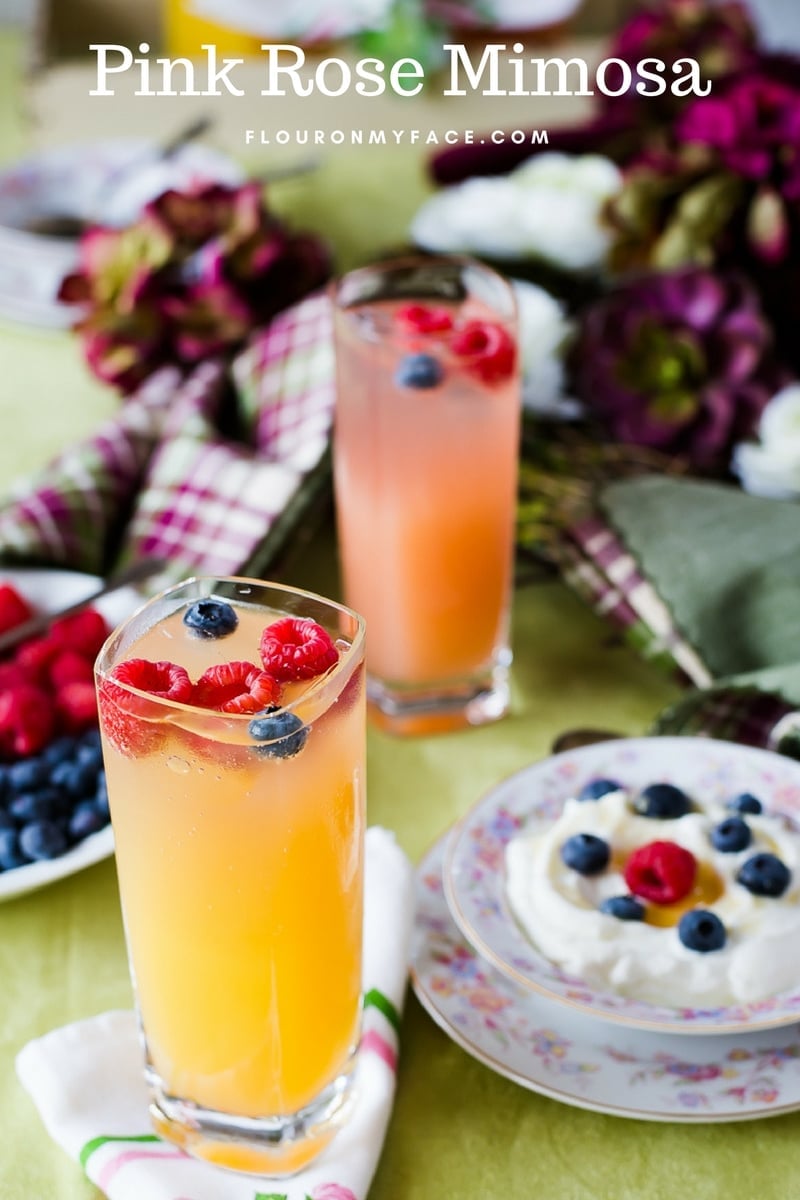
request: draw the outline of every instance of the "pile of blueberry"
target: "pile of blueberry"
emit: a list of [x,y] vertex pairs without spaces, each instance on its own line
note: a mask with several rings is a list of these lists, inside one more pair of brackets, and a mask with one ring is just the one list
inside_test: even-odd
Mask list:
[[37,861],[56,858],[109,823],[109,810],[99,731],[92,728],[79,735],[58,737],[39,754],[0,767],[0,873]]

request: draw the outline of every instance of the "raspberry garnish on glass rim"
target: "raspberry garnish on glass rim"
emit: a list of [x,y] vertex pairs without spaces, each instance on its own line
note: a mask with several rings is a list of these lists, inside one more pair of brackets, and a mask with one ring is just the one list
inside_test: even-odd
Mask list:
[[465,364],[487,383],[493,383],[509,376],[513,372],[516,356],[515,343],[505,328],[496,322],[471,320],[455,330],[450,340],[450,346],[454,353],[465,360]]
[[339,653],[330,636],[321,625],[309,618],[284,617],[265,627],[261,636],[259,650],[265,671],[279,682],[309,680],[326,672],[338,662]]
[[448,308],[441,306],[429,306],[417,303],[412,303],[401,306],[397,311],[396,319],[410,331],[415,333],[424,334],[447,332],[453,328],[453,317]]
[[104,732],[119,750],[131,756],[151,752],[157,748],[164,735],[164,728],[156,723],[149,724],[141,719],[147,713],[147,701],[127,691],[123,684],[161,699],[167,699],[182,703],[191,703],[194,687],[185,669],[168,661],[153,662],[145,659],[130,659],[117,664],[98,688],[98,700]]
[[280,684],[270,675],[247,661],[236,661],[211,666],[200,677],[195,685],[192,703],[198,706],[228,713],[255,713],[279,702],[281,690]]

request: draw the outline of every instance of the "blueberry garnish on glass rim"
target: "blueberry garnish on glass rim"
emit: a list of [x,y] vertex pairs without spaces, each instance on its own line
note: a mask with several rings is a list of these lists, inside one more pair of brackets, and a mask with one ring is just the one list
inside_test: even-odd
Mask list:
[[437,387],[444,378],[444,369],[439,360],[431,355],[423,353],[412,353],[404,356],[400,361],[395,372],[395,383],[401,387],[426,390]]
[[224,601],[210,597],[194,602],[184,613],[183,622],[191,632],[198,636],[206,638],[216,638],[223,637],[233,632],[238,624],[238,618],[232,606]]
[[296,714],[271,706],[255,716],[250,722],[248,728],[250,735],[256,742],[265,743],[256,747],[256,752],[263,757],[280,758],[293,757],[302,750],[308,737],[309,729]]

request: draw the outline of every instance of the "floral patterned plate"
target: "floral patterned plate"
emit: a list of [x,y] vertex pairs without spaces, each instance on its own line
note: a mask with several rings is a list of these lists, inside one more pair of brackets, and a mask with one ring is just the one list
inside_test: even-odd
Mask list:
[[538,953],[515,920],[506,901],[504,861],[506,845],[521,829],[545,826],[557,818],[566,800],[591,778],[610,777],[631,788],[657,781],[673,782],[691,794],[723,800],[748,790],[761,798],[767,810],[800,817],[800,764],[770,752],[712,739],[659,737],[608,741],[567,752],[529,766],[492,789],[450,832],[445,853],[444,883],[447,900],[458,927],[481,955],[524,987],[596,1016],[641,1028],[681,1034],[736,1033],[800,1022],[800,967],[796,991],[741,1005],[711,1008],[672,1008],[600,991],[571,976]]
[[697,1123],[726,1122],[776,1115],[800,1108],[800,1030],[797,1026],[745,1034],[687,1039],[607,1023],[534,993],[494,969],[463,939],[449,911],[442,887],[443,839],[433,848],[419,866],[416,877],[416,911],[411,950],[411,978],[416,995],[429,1014],[453,1040],[477,1060],[524,1087],[573,1106],[643,1120]]

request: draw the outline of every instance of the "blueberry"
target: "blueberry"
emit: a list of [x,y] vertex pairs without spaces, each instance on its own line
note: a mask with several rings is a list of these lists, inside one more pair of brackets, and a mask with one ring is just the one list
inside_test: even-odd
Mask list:
[[683,945],[689,949],[702,953],[712,952],[723,948],[726,940],[726,933],[724,925],[717,915],[710,911],[702,909],[693,909],[683,915],[678,925],[678,936]]
[[38,756],[12,763],[7,770],[7,782],[9,790],[14,793],[29,792],[48,782],[50,767],[47,761]]
[[642,921],[645,916],[645,907],[641,902],[631,895],[619,895],[605,898],[599,906],[601,912],[623,920]]
[[669,783],[655,783],[644,788],[634,803],[634,807],[639,814],[649,818],[658,819],[674,819],[682,817],[691,811],[692,807],[690,799],[683,790]]
[[207,638],[220,638],[232,633],[238,625],[238,618],[232,606],[224,601],[212,598],[197,600],[186,611],[182,621],[195,635]]
[[785,892],[790,883],[791,873],[784,863],[772,853],[760,852],[745,860],[737,875],[737,881],[755,896],[778,897]]
[[79,747],[92,747],[97,749],[101,749],[102,743],[99,729],[95,726],[84,731],[79,740]]
[[46,819],[50,820],[56,816],[61,806],[59,793],[53,787],[32,792],[22,793],[12,798],[8,805],[8,813],[19,824]]
[[621,790],[621,785],[617,782],[609,779],[601,778],[597,778],[589,781],[582,787],[577,796],[578,801],[595,801],[612,792]]
[[109,807],[108,792],[105,774],[102,770],[98,776],[97,787],[94,799],[95,806],[108,820],[109,814]]
[[10,829],[12,830],[16,828],[16,824],[12,818],[5,809],[0,808],[0,831]]
[[0,828],[0,870],[9,870],[21,865],[25,861],[19,852],[17,832],[12,828]]
[[745,821],[739,817],[733,816],[723,820],[711,831],[710,838],[713,847],[723,853],[734,853],[746,849],[752,839],[751,830]]
[[401,359],[394,376],[395,383],[401,387],[420,389],[432,389],[442,382],[444,375],[444,370],[440,362],[432,356],[424,353],[407,354]]
[[308,729],[295,713],[272,708],[265,710],[251,720],[248,727],[250,736],[256,741],[271,743],[257,748],[257,752],[264,757],[287,758],[296,755],[304,746],[308,736]]
[[565,865],[584,875],[591,875],[596,874],[604,870],[608,864],[610,857],[610,847],[606,841],[596,835],[581,833],[572,836],[564,842],[561,848],[561,857]]
[[43,751],[41,757],[49,766],[53,766],[58,763],[72,758],[75,752],[76,742],[74,738],[67,736],[63,736],[56,739],[47,746]]
[[68,823],[68,832],[70,839],[74,842],[80,841],[103,828],[108,824],[108,819],[92,801],[84,801],[77,805]]
[[763,811],[763,806],[760,800],[750,793],[745,792],[738,795],[729,800],[726,807],[732,811],[757,815]]
[[52,768],[50,778],[53,785],[63,790],[70,798],[77,799],[87,797],[94,792],[96,783],[97,771],[94,767],[74,761],[64,761],[57,764]]
[[87,768],[96,774],[102,764],[102,751],[100,745],[88,744],[79,744],[76,750],[74,760],[77,765]]
[[29,859],[34,861],[55,858],[62,854],[67,848],[67,841],[64,834],[57,824],[49,820],[36,820],[30,822],[23,827],[19,835],[19,851]]

